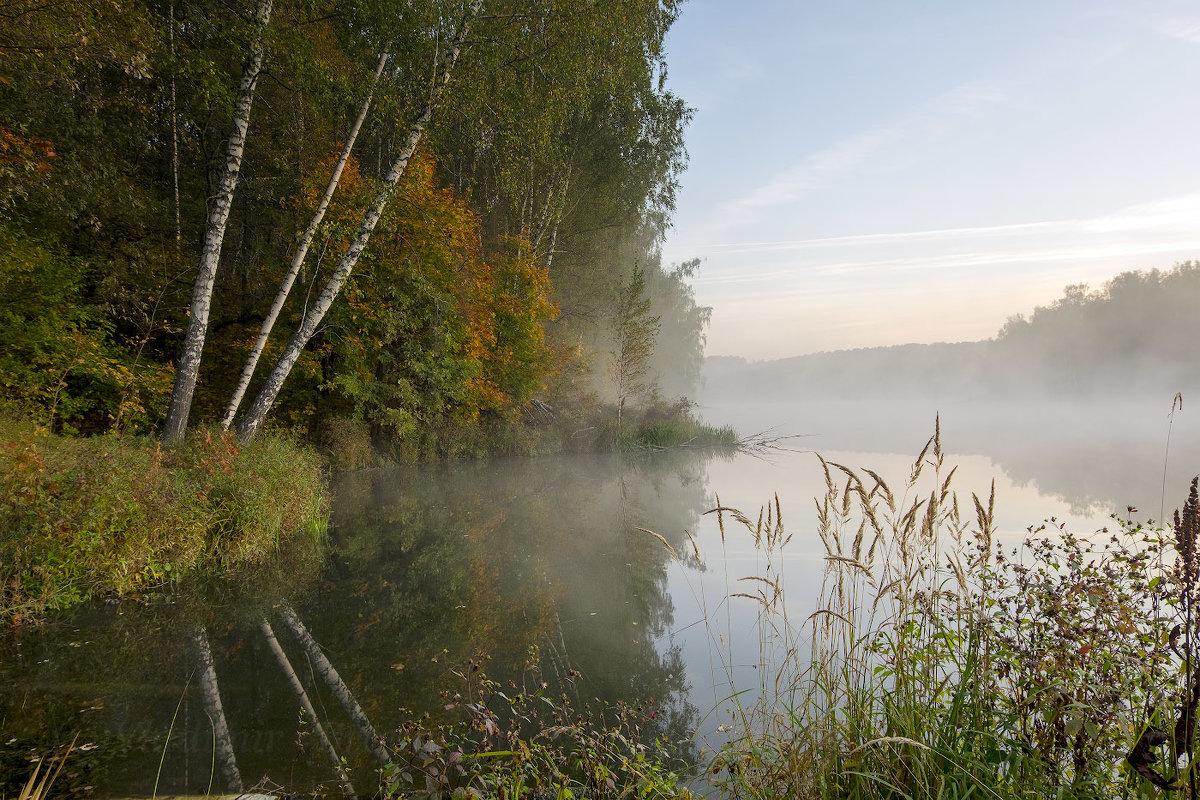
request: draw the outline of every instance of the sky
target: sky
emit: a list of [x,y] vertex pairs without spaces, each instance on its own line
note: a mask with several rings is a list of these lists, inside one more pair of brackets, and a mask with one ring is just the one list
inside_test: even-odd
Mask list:
[[1009,317],[1055,301],[1070,283],[1098,287],[1123,270],[1160,268],[1200,257],[1200,0],[686,0],[668,39],[668,87],[696,110],[686,136],[690,159],[680,190],[674,226],[663,247],[666,262],[703,259],[695,287],[698,302],[713,308],[706,353],[768,359],[822,351],[913,342],[962,341],[992,338]]

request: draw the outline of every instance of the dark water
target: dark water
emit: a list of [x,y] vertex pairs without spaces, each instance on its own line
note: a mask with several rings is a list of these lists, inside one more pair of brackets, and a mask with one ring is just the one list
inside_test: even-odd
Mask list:
[[299,704],[266,642],[260,623],[266,618],[312,696],[340,755],[350,762],[360,791],[371,791],[374,763],[348,717],[315,674],[276,610],[284,601],[294,608],[379,732],[392,731],[404,718],[402,707],[417,712],[441,709],[440,690],[462,688],[450,673],[482,653],[490,657],[486,670],[496,679],[519,678],[531,654],[541,657],[543,679],[578,700],[654,697],[658,714],[649,735],[687,740],[699,719],[686,697],[679,651],[661,643],[674,624],[674,607],[666,591],[666,548],[636,526],[662,531],[678,544],[708,504],[703,461],[689,456],[647,459],[565,458],[510,460],[361,472],[337,480],[332,542],[325,557],[284,563],[215,585],[163,593],[140,603],[95,606],[0,638],[0,715],[6,772],[17,774],[23,754],[48,745],[69,742],[77,730],[87,751],[71,757],[77,774],[59,782],[64,786],[93,786],[97,794],[151,795],[158,779],[158,794],[205,792],[212,772],[212,729],[201,702],[192,633],[199,626],[208,633],[237,762],[247,786],[263,778],[296,790],[331,781],[333,771],[311,730],[299,723]]
[[[707,408],[711,417],[753,431],[780,424],[782,431],[814,434],[766,456],[659,453],[636,457],[514,459],[361,472],[337,479],[332,538],[319,552],[296,548],[278,562],[213,584],[169,587],[143,600],[97,605],[50,619],[44,626],[0,633],[0,776],[0,795],[16,797],[29,754],[80,738],[59,787],[96,796],[153,794],[198,794],[223,788],[213,769],[213,731],[201,697],[193,633],[202,629],[209,640],[240,771],[247,786],[263,780],[295,790],[334,785],[334,772],[266,640],[261,622],[268,621],[361,792],[372,791],[374,762],[363,740],[279,614],[282,603],[294,609],[379,732],[387,735],[411,712],[441,712],[441,691],[460,688],[451,672],[486,652],[488,673],[499,680],[520,679],[531,656],[542,663],[541,678],[578,701],[654,698],[659,712],[650,735],[681,743],[698,759],[717,741],[730,695],[760,683],[756,603],[728,595],[745,590],[738,579],[761,571],[761,558],[745,535],[722,539],[709,510],[719,499],[752,512],[778,494],[794,539],[783,565],[796,620],[810,612],[824,567],[811,504],[825,484],[812,448],[852,467],[869,467],[898,482],[931,432],[937,411],[961,495],[986,494],[995,479],[1000,528],[1011,537],[1053,515],[1083,534],[1111,523],[1108,515],[1135,504],[1141,520],[1181,504],[1189,477],[1200,471],[1200,424],[1178,413],[1166,453],[1167,408],[1054,406],[857,409],[831,405]],[[1164,455],[1169,455],[1166,497],[1162,502]],[[662,534],[674,555],[640,527]]]

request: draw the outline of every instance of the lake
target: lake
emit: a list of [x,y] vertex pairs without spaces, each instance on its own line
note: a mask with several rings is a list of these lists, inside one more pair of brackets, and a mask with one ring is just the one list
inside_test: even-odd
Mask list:
[[[734,424],[744,433],[774,429],[777,446],[748,453],[652,452],[618,456],[565,456],[426,465],[365,471],[336,477],[333,527],[325,550],[288,552],[273,564],[210,584],[169,587],[142,600],[97,604],[0,636],[0,773],[11,774],[31,751],[81,738],[60,786],[98,795],[204,794],[214,777],[213,730],[203,701],[197,630],[208,643],[242,780],[301,790],[334,783],[333,769],[270,641],[273,637],[316,709],[330,740],[362,792],[373,787],[371,752],[288,623],[287,608],[320,646],[374,728],[385,734],[413,712],[440,713],[443,691],[462,688],[453,673],[486,654],[484,670],[500,682],[542,680],[576,700],[654,699],[656,734],[674,741],[700,761],[720,741],[736,691],[746,703],[764,682],[757,601],[747,597],[765,565],[749,534],[725,515],[725,538],[711,509],[719,502],[754,517],[777,496],[791,544],[773,568],[783,575],[789,616],[799,631],[814,606],[825,566],[812,499],[825,493],[825,476],[814,452],[853,469],[871,468],[898,490],[940,415],[942,445],[965,511],[995,483],[997,526],[1003,541],[1018,546],[1027,529],[1050,517],[1086,535],[1114,524],[1110,514],[1146,521],[1179,506],[1200,463],[1200,425],[1179,411],[1168,433],[1169,400],[1088,406],[1060,403],[879,406],[877,402],[703,407],[709,421]],[[17,795],[16,787],[0,783],[0,794]]]

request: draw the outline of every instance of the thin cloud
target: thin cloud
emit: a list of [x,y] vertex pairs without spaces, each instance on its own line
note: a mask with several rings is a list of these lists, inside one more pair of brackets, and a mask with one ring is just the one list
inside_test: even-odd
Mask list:
[[849,136],[808,156],[778,177],[741,197],[724,204],[719,210],[719,216],[725,220],[720,226],[726,228],[740,224],[746,217],[765,208],[773,208],[793,202],[807,191],[824,183],[828,178],[857,169],[872,161],[874,169],[887,168],[874,162],[882,160],[895,161],[900,152],[941,138],[964,120],[977,118],[985,112],[1008,102],[1014,93],[1012,83],[971,81],[949,90],[893,120]]
[[782,251],[864,244],[882,244],[911,241],[932,241],[961,238],[971,236],[996,236],[1022,232],[1064,230],[1080,223],[1073,221],[1047,221],[990,226],[981,226],[884,233],[859,234],[846,236],[759,242],[733,242],[711,243],[699,248],[705,252],[728,254]]
[[1156,32],[1166,37],[1195,44],[1200,44],[1200,20],[1194,19],[1177,19],[1164,20],[1153,26]]
[[1128,231],[1144,231],[1184,226],[1193,228],[1200,219],[1200,193],[1189,193],[1129,207],[1114,214],[1096,218],[1088,221],[1085,225],[1086,231],[1101,233]]
[[[1027,238],[1092,237],[1096,235],[1145,233],[1159,235],[1167,232],[1184,233],[1188,244],[1200,233],[1200,193],[1189,193],[1120,209],[1112,213],[1091,218],[1051,220],[988,226],[973,226],[789,240],[740,242],[733,241],[708,243],[697,248],[697,252],[719,256],[849,248],[860,246],[918,244],[933,246],[998,238],[1013,238],[1012,247]],[[1137,245],[1146,252],[1163,252],[1180,245],[1177,240]]]

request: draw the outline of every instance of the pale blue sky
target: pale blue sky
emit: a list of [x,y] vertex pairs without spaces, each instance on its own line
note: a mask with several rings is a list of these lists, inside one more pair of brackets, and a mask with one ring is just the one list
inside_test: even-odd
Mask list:
[[687,136],[691,164],[683,179],[675,226],[664,247],[667,260],[705,259],[696,286],[698,301],[714,308],[707,352],[765,358],[872,345],[988,338],[1013,314],[1053,301],[1070,282],[1097,286],[1124,269],[1168,268],[1180,260],[1200,259],[1200,0],[913,0],[688,0],[668,40],[669,85],[697,110]]

